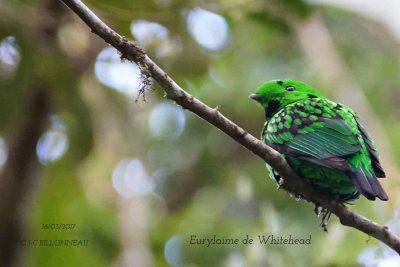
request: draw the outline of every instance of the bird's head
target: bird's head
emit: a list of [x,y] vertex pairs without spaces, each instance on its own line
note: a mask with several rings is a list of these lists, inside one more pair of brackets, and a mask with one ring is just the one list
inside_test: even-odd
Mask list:
[[281,109],[290,104],[297,101],[309,98],[323,98],[324,96],[319,92],[315,89],[308,85],[300,81],[294,80],[284,79],[286,80],[274,80],[266,82],[259,87],[256,92],[250,95],[249,97],[254,100],[261,104],[261,106],[265,109],[265,113],[267,120],[269,119],[277,112]]

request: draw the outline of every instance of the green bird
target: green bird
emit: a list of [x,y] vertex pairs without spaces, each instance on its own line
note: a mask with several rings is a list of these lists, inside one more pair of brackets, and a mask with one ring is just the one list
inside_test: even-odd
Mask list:
[[[264,142],[282,154],[294,171],[304,178],[309,180],[315,187],[332,197],[342,202],[347,202],[357,199],[361,194],[370,200],[380,199],[386,201],[388,197],[377,178],[385,177],[385,173],[380,163],[378,152],[371,138],[365,129],[360,123],[357,115],[353,110],[346,106],[332,101],[310,86],[300,81],[288,79],[284,80],[272,80],[261,85],[250,97],[258,102],[264,108],[266,120],[262,132],[261,137]],[[279,184],[280,176],[267,164],[271,177]]]

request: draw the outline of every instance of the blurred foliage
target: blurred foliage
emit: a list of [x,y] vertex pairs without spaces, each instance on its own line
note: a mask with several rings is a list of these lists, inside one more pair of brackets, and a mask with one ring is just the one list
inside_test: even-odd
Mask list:
[[[6,63],[0,47],[0,135],[6,139],[27,114],[26,104],[32,84],[39,82],[44,84],[51,100],[52,114],[61,121],[68,139],[68,148],[63,156],[31,170],[36,174],[24,213],[24,239],[75,239],[90,240],[87,247],[21,247],[20,266],[302,266],[361,266],[360,258],[368,247],[384,250],[378,242],[357,231],[341,226],[336,217],[331,219],[328,234],[318,228],[319,220],[308,203],[296,202],[269,180],[263,162],[219,131],[192,114],[173,105],[163,98],[163,92],[156,83],[146,95],[146,102],[103,85],[98,81],[94,70],[97,54],[106,46],[97,36],[93,36],[80,20],[66,8],[43,8],[53,1],[4,0],[0,4],[0,42],[13,35],[18,55],[12,64]],[[400,158],[399,124],[400,78],[398,71],[400,56],[399,40],[373,19],[334,7],[312,5],[307,1],[288,0],[284,1],[198,1],[155,0],[149,1],[84,1],[105,21],[120,33],[139,42],[153,59],[190,93],[212,107],[216,107],[238,124],[257,136],[264,121],[262,110],[246,97],[263,82],[270,79],[292,77],[318,85],[318,79],[298,43],[293,25],[316,15],[322,18],[342,59],[351,71],[350,75],[362,87],[379,119],[387,129],[388,139],[379,142],[387,142],[393,150],[395,159]],[[229,39],[218,49],[210,49],[198,42],[188,23],[188,15],[195,11],[219,22],[208,13],[222,17],[227,25]],[[398,204],[398,182],[390,176],[384,184],[391,199],[388,203],[373,203],[361,198],[352,208],[379,223],[393,222]],[[212,238],[214,234],[218,237],[243,239],[247,235],[255,240],[255,245],[189,245],[192,234],[202,238]],[[131,34],[132,23],[139,21],[154,22],[166,29],[166,34],[153,37],[149,41]],[[312,238],[311,245],[259,245],[257,235],[271,235],[286,237]],[[42,224],[73,223],[77,227],[71,231],[41,230]],[[47,37],[46,24],[56,33],[53,37]],[[137,77],[131,76],[132,84],[137,84]],[[150,127],[156,122],[157,131]],[[154,113],[158,106],[162,113]],[[50,144],[48,154],[54,149]],[[143,34],[151,32],[149,27]]]

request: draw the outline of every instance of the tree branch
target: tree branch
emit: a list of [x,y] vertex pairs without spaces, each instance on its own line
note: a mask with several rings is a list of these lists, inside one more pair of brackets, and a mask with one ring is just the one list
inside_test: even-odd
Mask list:
[[393,233],[387,226],[380,225],[356,213],[343,204],[328,198],[316,190],[305,180],[300,178],[291,168],[285,160],[279,153],[263,143],[220,113],[217,108],[213,109],[203,103],[186,92],[163,71],[157,64],[152,61],[142,49],[133,42],[128,40],[116,32],[99,19],[92,11],[79,0],[61,0],[70,8],[90,27],[91,31],[99,36],[106,42],[118,50],[122,55],[122,57],[134,62],[139,66],[143,74],[150,76],[159,84],[166,93],[167,98],[174,101],[184,108],[189,110],[219,129],[236,141],[271,165],[283,178],[283,182],[281,188],[300,196],[304,199],[310,201],[327,209],[333,213],[339,218],[341,223],[346,226],[352,227],[378,239],[393,249],[400,254],[400,238]]
[[32,188],[31,184],[34,178],[34,172],[31,171],[36,167],[35,152],[36,143],[47,126],[47,122],[50,111],[49,102],[49,97],[46,91],[46,86],[37,80],[34,85],[32,85],[30,93],[27,97],[27,113],[21,124],[8,139],[9,151],[7,162],[0,176],[0,193],[2,200],[0,204],[0,266],[14,266],[18,252],[21,235],[22,221],[22,211],[26,203],[26,196],[29,195]]

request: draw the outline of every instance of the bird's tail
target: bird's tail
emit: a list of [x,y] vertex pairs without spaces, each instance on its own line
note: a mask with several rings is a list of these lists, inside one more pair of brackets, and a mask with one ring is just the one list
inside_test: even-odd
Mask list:
[[350,174],[352,181],[354,185],[360,193],[370,200],[375,200],[377,196],[378,198],[384,201],[388,201],[388,197],[375,175],[370,174],[366,171],[360,168],[356,169],[352,169],[350,170]]

